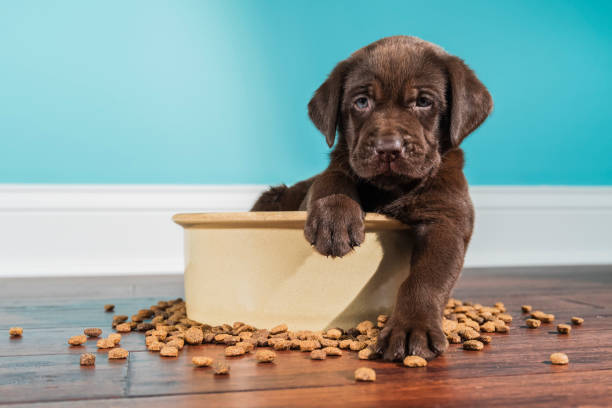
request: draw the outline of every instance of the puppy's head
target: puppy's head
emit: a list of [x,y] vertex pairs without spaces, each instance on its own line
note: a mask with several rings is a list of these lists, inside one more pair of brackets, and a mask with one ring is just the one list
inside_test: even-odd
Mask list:
[[492,99],[486,88],[460,59],[450,55],[437,46],[414,37],[397,36],[382,39],[359,50],[337,65],[328,78],[318,89],[309,104],[309,116],[315,125],[325,136],[329,147],[333,145],[337,129],[340,135],[338,148],[347,149],[350,166],[357,175],[383,188],[390,188],[399,183],[422,178],[436,170],[445,151],[460,144],[462,140],[482,123],[492,110]]

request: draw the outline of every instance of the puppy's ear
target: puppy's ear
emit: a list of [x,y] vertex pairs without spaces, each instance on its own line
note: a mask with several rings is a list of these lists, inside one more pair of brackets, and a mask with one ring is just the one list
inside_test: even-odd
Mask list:
[[308,105],[308,113],[310,118],[316,127],[325,135],[327,143],[329,147],[333,146],[338,125],[340,108],[345,77],[351,64],[347,59],[339,63],[330,74],[327,79],[316,91]]
[[491,96],[486,88],[480,81],[472,70],[460,59],[451,55],[447,61],[447,67],[450,85],[449,111],[450,115],[449,126],[450,144],[454,147],[458,146],[462,140],[478,127],[487,117],[491,112],[493,108],[493,101]]

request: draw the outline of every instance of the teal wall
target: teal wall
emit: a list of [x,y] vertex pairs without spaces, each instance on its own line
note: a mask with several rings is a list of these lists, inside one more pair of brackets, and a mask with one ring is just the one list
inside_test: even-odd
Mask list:
[[0,0],[0,183],[266,183],[293,182],[321,171],[326,165],[328,149],[323,138],[308,121],[306,107],[309,98],[336,63],[361,46],[387,35],[404,34],[420,36],[464,58],[489,88],[495,100],[495,111],[486,123],[463,144],[467,153],[466,173],[472,184],[529,184],[612,185],[612,129],[610,96],[612,92],[612,1],[317,1],[55,0]]

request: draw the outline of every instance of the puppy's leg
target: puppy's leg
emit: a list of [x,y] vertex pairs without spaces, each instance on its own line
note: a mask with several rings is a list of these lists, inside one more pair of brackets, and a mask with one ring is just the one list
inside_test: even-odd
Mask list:
[[321,254],[334,257],[341,257],[347,254],[352,248],[361,244],[365,238],[364,227],[364,213],[360,204],[356,187],[353,181],[341,171],[328,169],[317,177],[309,190],[306,203],[308,215],[304,231],[305,237]]
[[462,268],[466,247],[469,240],[464,238],[464,229],[459,228],[454,222],[448,219],[440,219],[416,227],[415,242],[413,249],[410,274],[399,289],[395,306],[390,318],[379,336],[376,347],[377,353],[390,361],[401,360],[407,355],[417,355],[427,359],[431,359],[444,352],[448,345],[447,339],[442,330],[442,317],[445,304]]
[[283,185],[272,187],[261,195],[251,209],[251,211],[296,211],[300,209],[300,205],[304,200],[310,186],[312,185],[314,178],[311,178],[297,183],[290,187]]

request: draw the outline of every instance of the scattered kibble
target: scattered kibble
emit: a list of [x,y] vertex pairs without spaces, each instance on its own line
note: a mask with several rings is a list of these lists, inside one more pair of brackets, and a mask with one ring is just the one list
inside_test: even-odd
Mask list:
[[114,348],[108,351],[108,359],[125,359],[128,357],[129,353],[126,349],[120,348]]
[[105,312],[110,312],[114,311],[115,305],[113,304],[108,304],[104,305],[104,308]]
[[571,331],[571,326],[567,324],[561,324],[557,325],[557,331],[561,334],[569,334]]
[[225,348],[224,352],[225,356],[231,357],[236,356],[240,356],[245,354],[245,349],[239,346],[230,346]]
[[521,308],[522,312],[525,313],[530,313],[532,310],[532,306],[530,305],[522,305]]
[[342,332],[338,329],[329,329],[326,334],[329,339],[339,340],[342,335]]
[[572,317],[571,320],[572,324],[577,325],[582,325],[584,321],[584,319],[580,317]]
[[84,329],[84,334],[88,337],[89,337],[93,338],[98,337],[102,334],[102,330],[98,328],[88,328]]
[[194,356],[192,359],[192,363],[197,367],[208,367],[212,364],[213,360],[212,358],[204,356]]
[[536,328],[540,327],[541,323],[541,321],[537,319],[527,319],[526,322],[527,327],[530,328]]
[[118,324],[116,327],[117,332],[122,333],[126,333],[131,331],[131,325],[128,323],[120,323],[122,324]]
[[275,352],[270,350],[262,349],[263,350],[258,350],[255,355],[257,362],[262,363],[268,363],[273,362],[276,357],[276,353]]
[[312,351],[311,350],[310,357],[313,360],[325,360],[327,356],[326,352],[321,349],[317,349]]
[[419,356],[407,356],[403,361],[404,366],[411,367],[423,367],[427,366],[427,361],[423,358]]
[[87,336],[83,335],[76,335],[78,336],[73,336],[68,339],[68,344],[70,344],[72,346],[79,346],[83,344],[87,341]]
[[283,324],[276,326],[271,329],[270,330],[270,334],[273,334],[271,335],[282,333],[287,331],[288,330],[288,326],[286,324]]
[[114,348],[116,344],[114,341],[107,338],[105,339],[101,339],[97,341],[97,347],[101,349],[105,349]]
[[484,346],[483,343],[477,340],[468,340],[463,343],[463,349],[468,350],[474,351],[478,351],[482,350]]
[[569,363],[569,359],[567,355],[563,353],[558,352],[556,353],[552,353],[550,356],[550,360],[552,364],[557,365],[565,365]]
[[9,335],[12,337],[18,337],[22,336],[23,332],[23,328],[19,327],[11,327],[9,330]]
[[372,382],[376,380],[376,374],[374,370],[370,368],[366,367],[361,367],[357,369],[356,369],[354,373],[354,377],[356,381],[368,382]]
[[375,354],[373,350],[372,349],[368,347],[363,349],[358,352],[358,358],[362,360],[369,360],[373,358]]
[[195,345],[196,344],[201,344],[204,339],[204,334],[201,328],[197,327],[190,327],[185,333],[185,341],[189,344]]
[[91,366],[95,365],[95,362],[96,358],[95,354],[87,353],[85,353],[80,355],[80,365],[83,366]]
[[121,334],[117,333],[112,333],[108,335],[108,340],[112,341],[115,345],[119,344],[121,340],[122,337]]
[[490,344],[492,340],[492,337],[488,335],[480,335],[476,340],[484,344]]
[[326,354],[328,356],[342,356],[342,351],[340,348],[336,347],[326,347],[322,349]]
[[217,360],[213,363],[212,367],[215,375],[228,375],[230,371],[230,366],[226,363],[222,361],[218,360]]
[[177,357],[178,355],[178,350],[176,347],[168,346],[163,346],[160,351],[160,355],[166,357]]

